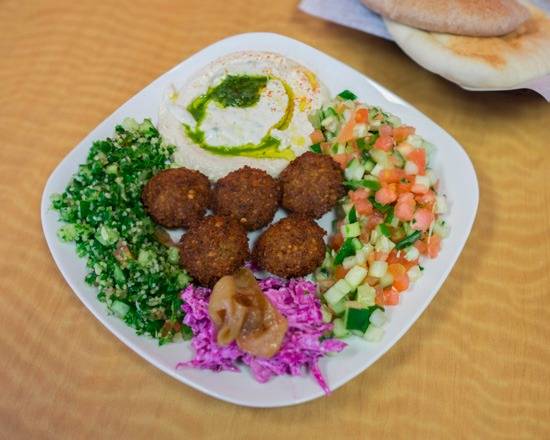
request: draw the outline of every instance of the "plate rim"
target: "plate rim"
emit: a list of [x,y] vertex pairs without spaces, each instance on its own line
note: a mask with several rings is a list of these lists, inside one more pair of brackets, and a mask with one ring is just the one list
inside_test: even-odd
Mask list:
[[[221,47],[236,40],[245,40],[257,38],[269,38],[296,45],[322,55],[333,63],[340,65],[357,73],[381,94],[384,99],[400,104],[419,113],[437,128],[451,138],[462,153],[471,171],[472,181],[475,191],[470,197],[473,203],[473,209],[468,218],[464,236],[460,238],[460,244],[451,256],[449,264],[439,274],[431,293],[418,305],[407,322],[391,339],[384,341],[387,348],[374,356],[358,370],[331,383],[331,390],[334,391],[362,373],[393,347],[416,322],[433,300],[454,267],[470,236],[477,214],[479,202],[479,184],[473,163],[461,144],[449,133],[421,111],[365,74],[327,54],[294,38],[271,32],[250,32],[230,36],[217,41],[197,51],[160,75],[129,98],[107,116],[76,144],[55,167],[50,174],[44,187],[41,199],[41,224],[44,237],[57,268],[72,291],[97,320],[125,345],[144,359],[171,377],[209,396],[231,403],[247,407],[268,408],[298,405],[325,396],[322,391],[296,399],[289,398],[289,402],[260,405],[225,396],[179,374],[175,368],[169,369],[124,335],[120,333],[105,319],[108,314],[105,308],[102,313],[92,308],[92,301],[97,301],[96,297],[90,298],[80,293],[67,274],[55,245],[56,235],[52,237],[47,229],[48,222],[46,215],[51,209],[51,198],[53,181],[59,172],[84,142],[89,142],[92,134],[105,124],[123,108],[127,103],[151,88],[164,77],[205,52]],[[275,47],[272,52],[278,52]]]

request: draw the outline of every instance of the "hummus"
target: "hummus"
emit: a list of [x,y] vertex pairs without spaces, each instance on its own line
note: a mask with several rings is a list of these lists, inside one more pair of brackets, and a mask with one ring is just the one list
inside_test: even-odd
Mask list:
[[320,108],[328,98],[328,92],[312,72],[299,64],[279,54],[249,51],[233,53],[218,59],[205,67],[179,89],[174,86],[165,94],[159,111],[159,130],[165,141],[176,146],[175,162],[180,165],[201,171],[214,181],[246,165],[264,170],[275,177],[285,168],[288,162],[307,151],[311,143],[309,136],[314,129],[308,118],[308,114]]

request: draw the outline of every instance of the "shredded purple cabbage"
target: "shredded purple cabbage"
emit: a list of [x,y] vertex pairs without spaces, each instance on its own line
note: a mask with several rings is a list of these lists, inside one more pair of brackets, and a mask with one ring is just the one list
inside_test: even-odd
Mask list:
[[323,390],[328,394],[330,390],[318,366],[319,359],[328,353],[339,352],[348,344],[336,339],[321,339],[322,335],[331,330],[333,325],[323,321],[320,302],[315,293],[316,288],[314,283],[301,279],[286,280],[272,277],[260,281],[260,287],[274,305],[288,321],[288,329],[280,350],[275,356],[269,359],[259,358],[241,351],[235,342],[225,347],[218,346],[216,342],[216,330],[208,314],[208,300],[211,290],[190,285],[182,292],[183,308],[185,315],[183,322],[193,330],[192,346],[195,351],[195,356],[192,360],[178,363],[177,368],[191,367],[216,371],[239,371],[238,361],[248,365],[253,376],[259,383],[265,383],[274,376],[289,374],[295,376],[303,375],[309,370]]

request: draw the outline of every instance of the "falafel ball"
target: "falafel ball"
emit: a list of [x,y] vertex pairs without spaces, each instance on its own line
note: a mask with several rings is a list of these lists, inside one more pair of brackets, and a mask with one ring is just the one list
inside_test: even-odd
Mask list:
[[271,222],[278,208],[280,196],[280,190],[279,183],[265,171],[245,166],[234,171],[217,181],[214,188],[212,198],[212,209],[216,214],[229,216],[235,218],[249,231],[261,228]]
[[161,171],[151,178],[144,187],[142,193],[142,201],[147,211],[156,223],[168,228],[176,228],[180,227],[187,228],[203,217],[210,201],[211,194],[210,183],[207,177],[198,171],[185,168],[175,168]]
[[325,253],[325,244],[323,238],[325,231],[315,221],[310,218],[293,215],[282,219],[265,230],[255,244],[252,255],[252,260],[257,266],[283,278],[304,276],[312,272],[323,263]]
[[335,206],[337,202],[345,193],[343,182],[343,173],[340,167],[330,156],[310,152],[306,152],[291,162],[283,171],[280,176],[282,191],[282,206],[289,212],[315,218],[319,218]]
[[212,287],[221,277],[233,273],[242,266],[249,255],[248,240],[245,228],[233,218],[222,216],[208,216],[192,226],[180,239],[180,263],[197,282],[204,286]]

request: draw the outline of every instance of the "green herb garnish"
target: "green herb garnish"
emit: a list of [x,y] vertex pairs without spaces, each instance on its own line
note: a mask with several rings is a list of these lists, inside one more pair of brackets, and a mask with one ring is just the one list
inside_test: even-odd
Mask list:
[[421,237],[421,232],[419,231],[415,231],[403,239],[396,243],[395,249],[399,250],[403,249],[412,245]]

